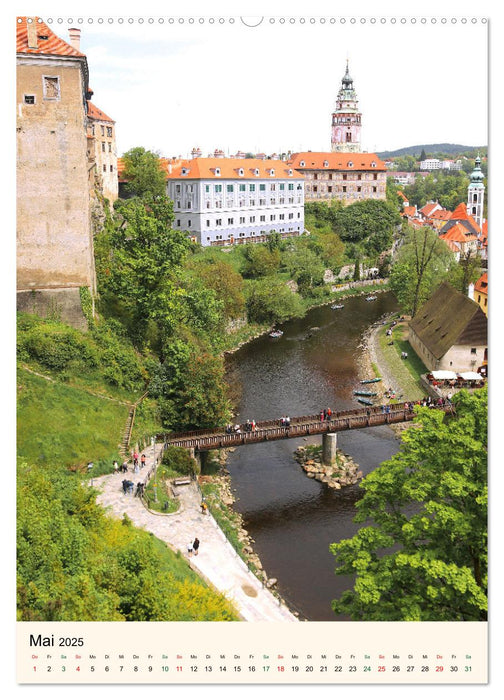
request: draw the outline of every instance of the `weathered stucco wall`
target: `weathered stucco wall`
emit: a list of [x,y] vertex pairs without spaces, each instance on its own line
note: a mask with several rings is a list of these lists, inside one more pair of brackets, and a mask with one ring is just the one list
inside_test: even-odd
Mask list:
[[[17,70],[17,290],[70,288],[78,293],[80,285],[95,289],[93,250],[90,224],[85,115],[83,96],[82,73],[78,61],[44,60],[37,56],[37,60],[19,59]],[[45,75],[59,77],[60,99],[48,99],[44,96],[43,81]],[[36,104],[25,104],[24,95],[34,95]]]

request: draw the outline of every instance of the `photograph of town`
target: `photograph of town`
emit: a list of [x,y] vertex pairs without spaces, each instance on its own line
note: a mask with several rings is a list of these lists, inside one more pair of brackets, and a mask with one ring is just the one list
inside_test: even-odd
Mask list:
[[[488,247],[487,24],[460,20],[347,22],[330,18],[114,18],[16,17],[17,437],[17,621],[22,622],[321,622],[481,622],[487,620],[487,515]],[[427,43],[465,46],[465,51],[423,52]]]

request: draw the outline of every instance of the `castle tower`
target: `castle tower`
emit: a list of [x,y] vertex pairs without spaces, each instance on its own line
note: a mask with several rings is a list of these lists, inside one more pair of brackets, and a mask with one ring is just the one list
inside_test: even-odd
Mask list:
[[468,189],[467,212],[472,215],[481,230],[483,223],[483,214],[484,196],[485,188],[483,183],[484,179],[484,175],[481,169],[481,160],[479,156],[475,159],[475,167],[470,177],[470,182]]
[[353,81],[349,73],[348,61],[347,59],[346,71],[337,97],[335,110],[332,116],[331,145],[331,151],[336,152],[361,152],[360,136],[361,128],[361,114],[358,109],[358,100],[357,95],[353,87]]

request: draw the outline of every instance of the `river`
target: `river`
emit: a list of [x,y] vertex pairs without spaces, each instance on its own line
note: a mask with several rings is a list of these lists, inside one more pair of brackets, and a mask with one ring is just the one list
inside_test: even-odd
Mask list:
[[[363,493],[358,485],[334,490],[306,476],[294,458],[294,451],[299,444],[321,443],[321,437],[313,437],[307,442],[302,439],[284,440],[238,448],[229,456],[228,467],[236,500],[234,508],[243,515],[244,526],[254,541],[254,547],[269,577],[278,578],[277,590],[305,619],[319,621],[346,619],[333,614],[330,602],[351,586],[352,578],[334,575],[335,561],[328,544],[353,536],[359,526],[352,522],[355,513],[355,503]],[[328,306],[314,308],[303,318],[284,323],[281,327],[285,335],[273,341],[267,335],[252,341],[228,357],[228,379],[237,396],[238,422],[318,413],[327,406],[336,411],[360,407],[352,393],[359,383],[359,345],[367,328],[381,317],[398,309],[392,293],[381,293],[375,302],[366,302],[364,296],[345,299],[343,309],[333,310]],[[388,425],[338,433],[338,446],[358,463],[365,475],[397,451],[398,442]]]

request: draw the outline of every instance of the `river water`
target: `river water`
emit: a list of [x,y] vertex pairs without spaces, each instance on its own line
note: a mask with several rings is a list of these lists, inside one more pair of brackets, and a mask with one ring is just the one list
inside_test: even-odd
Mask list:
[[[228,467],[236,500],[234,508],[242,514],[245,528],[255,542],[254,547],[269,577],[278,578],[278,591],[305,619],[320,621],[346,619],[333,614],[330,602],[351,586],[352,578],[334,575],[335,561],[329,550],[329,544],[352,536],[359,527],[352,521],[355,514],[355,503],[363,493],[358,485],[336,490],[307,477],[293,456],[297,445],[320,443],[322,437],[312,436],[308,443],[301,438],[239,447],[229,456]],[[273,340],[266,336],[253,340],[227,359],[228,379],[237,396],[238,421],[254,420],[313,414],[327,407],[337,411],[359,407],[352,392],[359,384],[359,345],[367,328],[384,315],[398,309],[392,293],[381,293],[375,302],[366,302],[364,296],[345,299],[343,309],[331,310],[330,305],[313,309],[302,319],[293,320],[282,325],[283,338]],[[398,442],[388,425],[338,433],[338,446],[355,460],[365,475],[398,451]]]

